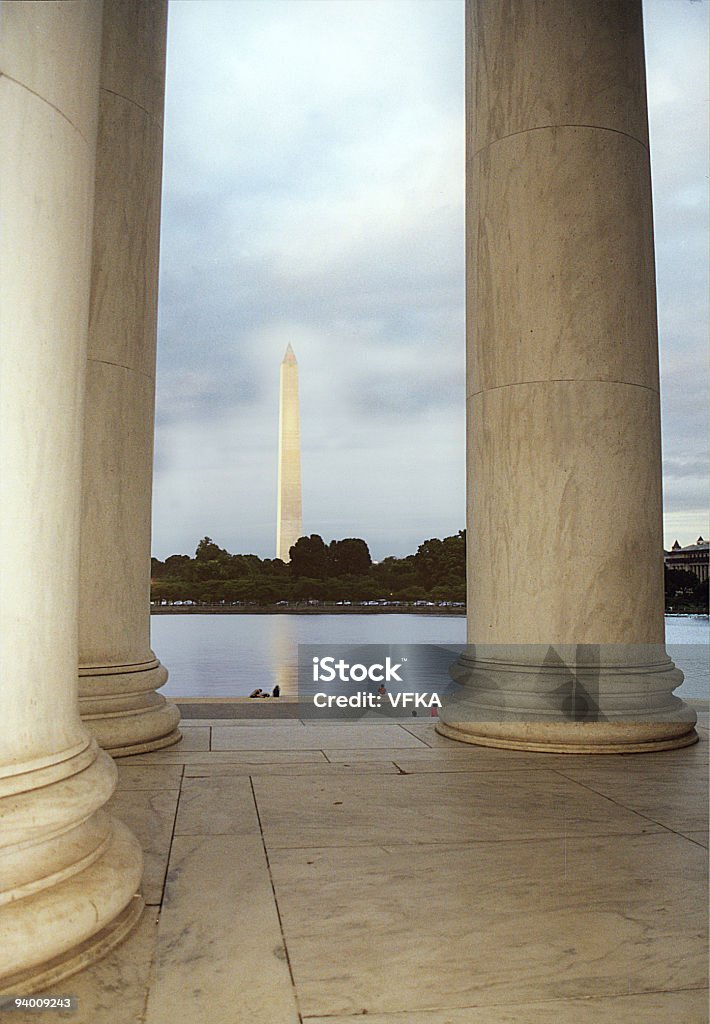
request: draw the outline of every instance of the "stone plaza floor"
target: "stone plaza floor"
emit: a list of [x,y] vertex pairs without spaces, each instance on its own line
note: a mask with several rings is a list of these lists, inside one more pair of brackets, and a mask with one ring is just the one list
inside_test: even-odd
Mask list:
[[[215,718],[184,721],[182,743],[167,750],[118,760],[119,786],[109,808],[135,831],[146,852],[144,917],[135,931],[108,958],[59,985],[63,993],[78,996],[79,1010],[65,1016],[76,1024],[359,1024],[653,1024],[707,1023],[707,828],[708,722],[703,713],[700,744],[683,750],[646,755],[570,756],[513,752],[463,745],[436,735],[431,719],[400,724],[312,724]],[[14,1024],[62,1019],[65,1013],[11,1013]]]

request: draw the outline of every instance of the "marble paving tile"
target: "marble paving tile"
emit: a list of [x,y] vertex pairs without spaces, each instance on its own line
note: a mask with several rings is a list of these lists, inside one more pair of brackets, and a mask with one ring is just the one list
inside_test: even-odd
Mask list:
[[657,768],[666,771],[673,771],[677,769],[696,769],[707,774],[709,749],[707,744],[696,744],[690,747],[655,753],[619,755],[539,755],[541,766],[563,771],[570,767],[574,769],[585,768],[630,772],[640,775],[649,768]]
[[133,1024],[141,1020],[146,997],[150,970],[156,942],[158,915],[157,908],[147,907],[136,927],[125,940],[105,957],[85,970],[53,986],[52,990],[38,995],[54,996],[67,994],[77,998],[77,1011],[15,1012],[2,1018],[15,1024],[49,1024],[53,1021],[66,1019],[74,1024]]
[[[549,770],[550,765],[533,753],[470,745],[457,743],[455,747],[436,747],[392,752],[392,758],[406,771],[458,770],[485,771],[497,770],[508,771],[523,770],[527,772],[538,770]],[[454,765],[461,766],[454,770]],[[404,760],[409,767],[403,765]]]
[[708,850],[709,840],[708,830],[702,830],[700,831],[679,831],[680,834],[704,847],[704,848]]
[[[597,998],[569,999],[511,1005],[482,1006],[443,1010],[409,1010],[402,1012],[366,1015],[368,1024],[612,1024],[682,1024],[708,1024],[708,993],[706,989],[680,992],[661,992],[638,995],[626,995]],[[304,1024],[357,1024],[358,1016],[329,1016],[304,1017]]]
[[174,751],[174,747],[167,750],[121,758],[121,764],[188,764],[203,763],[207,760],[213,764],[239,763],[244,761],[270,763],[298,763],[327,761],[325,755],[319,750],[290,751],[274,750],[251,750],[247,751],[237,750],[219,751],[211,750],[207,756],[204,752]]
[[641,770],[628,771],[625,766],[613,769],[577,768],[571,766],[561,770],[565,776],[578,782],[628,808],[674,830],[691,831],[707,829],[708,819],[708,779],[706,771],[693,768],[678,768],[667,770],[660,766],[649,766]]
[[210,749],[210,734],[211,730],[209,726],[188,726],[184,727],[180,726],[180,730],[182,734],[182,739],[168,749],[173,752],[188,751],[201,751]]
[[[477,747],[472,744],[464,744],[460,741],[451,739],[436,732],[435,726],[433,722],[424,724],[408,724],[402,727],[404,732],[406,731],[420,739],[422,742],[435,749],[459,749],[463,746],[475,747],[475,749],[482,749],[491,750],[497,748]],[[512,754],[521,753],[516,751],[503,751],[506,753]]]
[[247,776],[239,777],[227,777],[185,778],[181,790],[174,835],[260,835],[260,829],[250,781]]
[[136,790],[179,789],[183,770],[181,765],[123,765],[120,760],[117,762],[118,774],[117,790]]
[[232,718],[209,718],[182,719],[180,725],[201,727],[205,726],[244,727],[271,727],[275,725],[284,724],[302,725],[304,724],[299,718],[287,719],[279,717],[265,719],[251,718],[234,719]]
[[[454,750],[436,750],[422,744],[418,747],[394,748],[394,747],[383,750],[374,749],[323,748],[324,753],[329,760],[342,761],[365,761],[378,759],[385,755],[392,758],[400,756],[420,760],[442,761],[454,758],[472,761],[471,747],[460,745],[460,749]],[[508,767],[503,762],[499,762],[495,767]]]
[[253,783],[267,848],[322,846],[372,845],[382,843],[467,842],[598,834],[658,832],[662,827],[553,772],[496,772],[395,775],[322,775],[312,778],[255,776]]
[[107,805],[106,810],[115,815],[129,827],[142,845],[145,863],[141,890],[147,905],[159,905],[161,900],[179,794],[178,790],[124,790],[116,792]]
[[274,850],[269,857],[303,1017],[391,1012],[592,997],[705,987],[707,983],[706,922],[706,851],[670,832],[656,834],[474,844],[340,849]]
[[176,836],[173,843],[165,900],[160,919],[154,975],[149,996],[145,1024],[191,1024],[201,1020],[222,1024],[298,1024],[299,1019],[262,842],[257,836]]
[[399,774],[398,768],[390,761],[366,761],[349,763],[329,762],[324,761],[316,763],[298,764],[286,763],[272,764],[249,763],[216,765],[209,764],[185,766],[185,778],[223,777],[249,775],[271,775],[302,776],[300,775],[371,773]]
[[433,758],[414,757],[409,758],[406,751],[402,757],[393,751],[394,763],[404,772],[408,774],[422,773],[469,772],[483,772],[500,771],[511,772],[520,771],[529,772],[537,770],[542,770],[542,766],[538,769],[532,764],[524,759],[502,765],[498,762],[488,761],[484,758],[463,758],[450,756],[446,754]]
[[213,729],[212,746],[214,750],[240,749],[245,750],[298,750],[331,748],[364,749],[407,748],[424,746],[420,740],[396,726],[388,724],[366,726],[331,724],[325,725],[320,724],[307,727],[293,726],[273,726],[269,728],[246,728],[217,727]]

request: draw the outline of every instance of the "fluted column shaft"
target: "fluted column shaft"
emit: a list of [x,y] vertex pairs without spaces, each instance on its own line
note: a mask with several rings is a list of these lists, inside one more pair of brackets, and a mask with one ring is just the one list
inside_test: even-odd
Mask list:
[[[471,0],[467,5],[467,346],[469,643],[493,668],[484,686],[486,713],[495,720],[497,708],[508,721],[476,725],[474,707],[458,738],[525,746],[558,743],[560,748],[677,745],[693,741],[692,716],[671,694],[682,678],[664,652],[659,382],[651,195],[641,0]],[[594,676],[596,721],[558,719],[549,691],[564,681],[551,675],[547,646],[561,644],[560,661],[582,658],[577,667]],[[605,666],[613,666],[614,685],[606,692]],[[442,714],[442,731],[447,731],[457,711]],[[528,665],[526,680],[512,671],[515,662]],[[526,692],[516,707],[516,687]]]
[[142,870],[142,853],[131,833],[102,810],[115,787],[116,767],[86,731],[79,717],[76,678],[82,421],[88,316],[92,213],[102,4],[96,0],[76,0],[70,3],[8,3],[0,7],[0,216],[3,228],[0,274],[0,440],[2,447],[0,522],[1,587],[0,600],[0,991],[23,993],[54,982],[85,965],[121,939],[140,913],[142,901],[136,894]]
[[159,748],[178,741],[179,710],[156,692],[168,676],[150,648],[150,547],[158,273],[167,0],[105,0],[102,46],[84,445],[80,593],[80,703],[83,718],[102,746],[115,756]]

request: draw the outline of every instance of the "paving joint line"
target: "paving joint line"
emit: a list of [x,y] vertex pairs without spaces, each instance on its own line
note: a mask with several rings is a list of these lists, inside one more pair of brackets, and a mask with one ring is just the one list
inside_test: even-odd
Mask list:
[[254,786],[253,778],[249,775],[249,780],[265,858],[277,917],[293,992],[294,1000],[300,1024],[303,1024],[303,1015],[301,1011],[295,979],[282,919],[281,911],[279,905],[268,851],[265,840],[262,821]]
[[185,765],[181,764],[182,771],[180,777],[180,785],[178,791],[178,798],[175,805],[175,809],[168,848],[168,854],[166,859],[165,870],[161,888],[160,899],[158,906],[161,914],[164,901],[170,862],[172,853],[172,848],[176,832],[176,828],[182,794],[184,778],[184,771]]
[[[615,805],[631,813],[636,814],[643,819],[659,826],[663,829],[682,838],[686,839],[689,838],[676,829],[657,820],[645,812],[636,810],[605,794],[600,792],[589,785],[576,779],[572,778],[559,769],[551,769],[562,777],[581,786],[589,791],[609,801]],[[694,831],[692,828],[688,831]]]
[[[596,1001],[628,998],[633,997],[681,993],[686,992],[708,992],[707,985],[691,986],[676,988],[641,989],[629,992],[627,990],[596,995],[585,994],[544,997],[533,1001],[542,1005],[562,1004],[573,1001],[589,1003]],[[374,1010],[377,1014],[382,1013],[383,1017],[394,1017],[407,1015],[424,1012],[428,1014],[441,1012],[448,1013],[471,1009],[486,1010],[526,1007],[530,1005],[530,999],[512,1002],[481,1002],[433,1007],[428,1007],[423,1010],[419,1007],[380,1011]],[[316,1013],[310,1014],[305,1018],[305,1024],[311,1021],[326,1021],[334,1019],[334,1015],[329,1012],[325,1014]],[[366,1015],[355,1013],[346,1015],[346,1020],[364,1020]]]

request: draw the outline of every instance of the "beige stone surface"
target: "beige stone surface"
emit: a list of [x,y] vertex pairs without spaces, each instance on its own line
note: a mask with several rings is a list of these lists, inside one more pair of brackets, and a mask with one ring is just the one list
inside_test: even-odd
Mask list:
[[316,725],[305,728],[293,728],[287,725],[251,730],[247,727],[238,730],[227,727],[215,727],[212,732],[212,749],[217,750],[309,750],[346,748],[350,749],[415,748],[423,745],[416,737],[393,725],[375,725],[367,726],[334,724],[330,725]]
[[[456,759],[466,763],[474,763],[470,752],[473,748],[466,744],[458,743],[454,741],[448,741],[453,749],[441,749],[431,748],[422,744],[417,747],[394,747],[388,748],[390,756],[396,759],[403,757],[419,761],[435,763],[439,761]],[[379,752],[375,749],[365,747],[356,749],[338,748],[324,748],[323,752],[329,761],[355,761],[365,763],[376,759],[383,754],[384,750]],[[497,760],[496,767],[502,763]]]
[[[71,4],[50,2],[39,5],[20,3],[4,3],[2,13],[2,73],[6,81],[12,80],[52,108],[90,145],[96,134],[98,58],[101,32],[102,4],[93,0],[80,0]],[[41,168],[29,164],[24,167],[34,173]],[[46,171],[51,165],[51,159],[45,166]],[[76,227],[81,231],[81,220]]]
[[[135,422],[152,426],[156,356],[156,320],[162,164],[162,128],[146,115],[143,109],[102,88],[100,106],[100,145],[97,155],[97,187],[92,271],[90,359],[142,374],[151,387],[145,398],[138,392],[135,397]],[[143,438],[143,451],[137,452],[138,438],[125,437],[122,444],[133,444],[133,456],[141,455],[136,470],[152,452],[152,438]],[[138,486],[132,481],[124,481],[130,487]],[[129,378],[137,388],[139,382]],[[143,6],[134,2],[133,9]],[[122,160],[116,161],[117,150]]]
[[694,842],[702,846],[706,849],[708,849],[709,843],[708,831],[707,829],[699,831],[690,831],[680,830],[679,833]]
[[[423,746],[408,751],[359,748],[352,762],[328,763],[320,752],[256,751],[236,755],[254,759],[224,763],[230,752],[195,752],[181,782],[183,823],[202,835],[178,835],[162,826],[160,810],[149,806],[157,793],[174,798],[182,764],[153,764],[151,754],[118,762],[119,775],[133,787],[119,795],[127,803],[145,801],[135,821],[164,861],[172,850],[167,897],[162,902],[159,967],[148,976],[156,936],[152,929],[129,938],[105,960],[69,980],[63,989],[78,993],[94,1024],[119,1024],[150,996],[149,1024],[167,1024],[201,1015],[216,1021],[289,1022],[296,999],[310,1022],[371,1019],[382,1024],[521,1024],[682,1021],[704,1024],[704,984],[707,833],[625,832],[618,829],[645,827],[645,819],[551,770],[549,764],[603,766],[612,782],[626,768],[635,798],[653,799],[663,758],[672,779],[707,774],[694,748],[649,757],[569,758],[453,745],[459,753]],[[307,832],[289,829],[290,846],[280,848],[269,819],[285,818],[272,791],[282,792],[292,821],[305,820]],[[431,773],[417,778],[389,774],[400,754]],[[508,768],[455,775],[452,770],[478,764],[481,756]],[[475,826],[486,841],[442,842],[443,837],[469,835]],[[257,830],[248,774],[264,827],[263,837]],[[703,795],[693,782],[691,801],[703,810]],[[288,958],[285,962],[279,914],[286,930]],[[537,770],[512,769],[523,762],[541,765]],[[263,856],[265,839],[275,888]],[[223,834],[236,827],[252,834]],[[603,835],[581,834],[598,826]]]
[[[367,1014],[368,1024],[401,1024],[406,1015],[406,1024],[552,1024],[608,1024],[622,1021],[626,1024],[667,1024],[671,1021],[682,1021],[686,1024],[707,1024],[708,990],[678,992],[656,992],[640,995],[625,995],[597,998],[546,1000],[542,1002],[526,1002],[513,1005],[471,1006],[464,1008]],[[353,1015],[304,1017],[304,1024],[354,1024]]]
[[[406,752],[401,756],[395,753],[394,762],[399,769],[406,774],[427,773],[462,772],[466,773],[477,772],[489,772],[499,770],[510,772],[522,771],[527,772],[544,769],[545,766],[537,765],[531,760],[524,757],[516,761],[503,764],[495,759],[489,760],[482,758],[464,758],[438,754],[432,757],[413,756],[409,757]],[[476,748],[483,750],[487,748]]]
[[286,779],[261,776],[253,780],[263,831],[268,848],[434,842],[442,843],[542,838],[556,836],[661,832],[661,826],[553,772],[536,771],[531,779],[518,772],[495,772],[369,776],[348,776]]
[[177,817],[175,824],[175,835],[260,835],[260,828],[249,777],[209,777],[205,778],[185,778],[182,785]]
[[[319,750],[240,750],[216,751],[212,749],[209,753],[210,764],[236,764],[249,763],[282,764],[322,763],[326,762],[325,754]],[[204,752],[180,751],[170,750],[153,752],[121,759],[123,764],[203,764],[207,757]],[[378,757],[374,752],[373,757]]]
[[628,136],[646,146],[648,141],[641,4],[606,0],[570,5],[568,0],[525,0],[505,7],[495,0],[477,0],[468,6],[467,43],[470,62],[468,87],[470,99],[476,101],[477,116],[472,126],[471,145],[475,151],[513,134],[560,125],[585,125]]
[[345,774],[398,774],[399,770],[392,761],[381,760],[346,763],[330,762],[323,761],[303,764],[293,763],[279,763],[275,764],[251,763],[212,765],[185,765],[185,778],[208,778],[250,775],[264,775],[311,776],[326,773],[330,775]]
[[[569,3],[565,0],[471,0],[467,5],[467,397],[469,642],[479,644],[663,644],[662,515],[656,302],[641,2]],[[555,682],[541,673],[538,688],[520,701],[522,682],[511,683],[504,666],[495,680],[496,702],[491,712],[480,679],[467,680],[468,704],[458,716],[445,707],[439,724],[459,739],[534,749],[576,749],[581,734],[550,702]],[[648,687],[657,691],[639,716],[616,730],[617,717],[644,704],[631,678],[622,696],[604,686],[614,675],[603,668],[599,689],[600,718],[585,731],[585,750],[675,746],[694,738],[691,713],[681,725],[671,693],[678,680],[661,670]]]
[[[663,636],[662,563],[655,555],[661,501],[659,467],[648,458],[649,437],[656,437],[659,427],[658,394],[642,386],[586,381],[544,381],[484,391],[469,400],[470,427],[469,464],[478,485],[470,494],[469,516],[476,525],[477,542],[470,551],[470,642],[497,644],[629,643],[654,644]],[[633,538],[621,528],[619,508],[633,525]],[[623,574],[614,570],[623,563]]]
[[172,745],[170,749],[175,752],[179,752],[183,751],[190,752],[205,751],[210,749],[210,727],[204,726],[194,726],[192,727],[181,728],[181,732],[182,738],[176,743]]
[[588,767],[598,770],[609,768],[616,769],[622,768],[627,772],[634,773],[642,777],[648,769],[661,769],[665,772],[670,772],[676,769],[688,770],[693,769],[707,774],[709,747],[707,741],[701,737],[699,742],[691,746],[680,749],[651,753],[623,755],[613,755],[601,758],[593,755],[576,755],[572,761],[565,755],[538,754],[534,756],[542,766],[559,769],[565,774],[569,768],[577,769]]
[[[77,1002],[76,1010],[53,1010],[45,1012],[12,1012],[11,1024],[49,1024],[57,1020],[66,1020],[74,1024],[134,1024],[141,1020],[147,995],[149,977],[157,936],[158,910],[152,907],[146,907],[138,925],[125,941],[89,970],[82,971],[61,984],[62,993],[73,996]],[[54,987],[37,995],[52,997],[58,995],[58,987]]]
[[[430,845],[382,848],[270,850],[270,862],[301,1009],[305,1017],[516,1003],[704,987],[706,983],[706,909],[694,897],[704,883],[706,853],[699,847],[667,832],[663,834],[486,843],[464,846]],[[345,944],[347,957],[331,956]]]
[[[478,184],[476,245],[471,272],[476,278],[478,309],[470,328],[468,394],[520,383],[581,380],[633,384],[658,391],[658,352],[655,343],[656,313],[650,202],[638,202],[649,193],[648,150],[618,133],[580,127],[564,127],[515,135],[476,155],[472,170]],[[538,189],[541,175],[555,183],[553,188]]]
[[119,762],[118,767],[118,776],[117,791],[172,789],[179,790],[183,772],[182,765],[141,765],[137,764],[125,765]]
[[162,0],[147,5],[136,0],[111,0],[104,12],[92,256],[90,312],[82,480],[82,529],[80,583],[80,690],[82,715],[100,744],[117,756],[139,750],[158,748],[178,739],[179,711],[156,692],[168,676],[150,648],[149,599],[152,473],[159,234],[162,163],[162,111],[167,3]]
[[[149,488],[152,477],[152,450],[137,428],[144,419],[145,405],[153,401],[154,383],[143,374],[90,357],[87,364],[87,417],[92,416],[90,444],[85,445],[82,503],[81,599],[86,610],[82,621],[80,637],[83,674],[92,675],[92,666],[107,671],[103,684],[120,688],[120,681],[108,673],[112,667],[117,676],[121,667],[131,678],[135,689],[141,688],[140,666],[149,666],[154,660],[150,645],[149,586],[150,547],[139,514],[145,487]],[[100,542],[108,529],[112,543],[102,552]],[[165,680],[152,679],[154,688]],[[98,571],[99,557],[103,558],[102,572]],[[106,578],[117,582],[107,588]]]
[[119,939],[135,918],[141,902],[135,898],[143,862],[136,839],[104,809],[117,780],[112,762],[100,752],[80,722],[77,709],[77,609],[81,459],[81,428],[89,303],[90,256],[102,6],[89,0],[70,4],[1,4],[0,9],[0,122],[4,128],[0,157],[0,210],[4,257],[0,266],[0,434],[2,453],[0,636],[0,675],[3,681],[0,750],[0,988],[26,993],[42,978],[60,980],[80,963],[89,963]]
[[[86,736],[74,711],[76,681],[68,689],[67,676],[76,674],[76,604],[80,462],[79,433],[88,310],[88,269],[93,168],[92,138],[85,139],[59,111],[6,76],[0,78],[0,115],[4,139],[0,155],[0,176],[4,250],[14,254],[2,264],[0,317],[2,401],[3,499],[2,676],[13,684],[3,706],[2,774],[33,761],[41,765],[61,749],[66,757],[87,744]],[[31,18],[28,5],[4,5],[0,14],[3,36],[0,61],[5,61],[5,26],[9,17],[14,26],[7,44],[24,23],[25,41],[31,53],[52,33],[56,19]],[[97,69],[86,57],[84,72],[73,82],[70,64],[63,67],[70,88],[95,89]],[[97,16],[84,5],[83,16],[78,8],[70,22],[83,39],[86,31],[101,31]],[[38,716],[30,694],[40,703],[44,714]],[[46,567],[41,580],[33,570],[38,564]],[[34,627],[39,615],[44,625],[40,632]],[[43,276],[44,287],[37,289],[38,274]],[[51,72],[61,78],[59,67]]]
[[181,720],[182,724],[187,727],[192,726],[212,726],[216,725],[227,728],[250,727],[272,727],[279,724],[284,725],[303,725],[303,722],[297,718],[290,718],[286,719],[274,718],[259,719],[253,718],[234,719],[216,718],[188,718],[183,716]]
[[168,883],[159,929],[155,972],[147,1005],[145,1024],[193,1024],[195,1019],[205,1018],[211,1021],[244,1021],[253,1024],[298,1024],[299,1019],[261,838],[254,836],[177,836],[173,842]]
[[615,768],[577,768],[573,765],[557,769],[567,777],[660,824],[675,831],[708,830],[708,772],[704,764],[669,770],[660,765],[646,767],[643,772],[644,785],[640,790],[637,784],[638,772],[629,771],[625,765]]
[[165,41],[167,0],[151,0],[150,4],[138,3],[133,0],[110,0],[113,17],[104,20],[103,45],[104,57],[101,70],[101,88],[103,93],[111,93],[144,111],[151,119],[159,124],[163,123],[166,58]]
[[144,866],[141,888],[146,904],[157,905],[161,903],[170,847],[170,842],[173,831],[179,794],[178,790],[168,789],[142,790],[121,790],[116,792],[108,805],[108,810],[128,826],[138,839],[144,855]]

